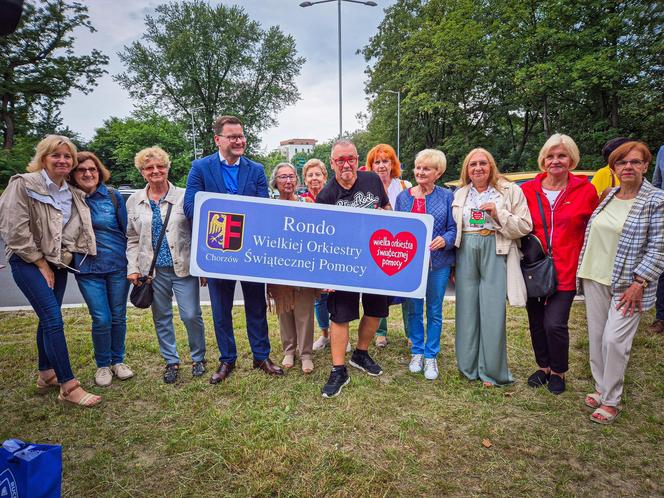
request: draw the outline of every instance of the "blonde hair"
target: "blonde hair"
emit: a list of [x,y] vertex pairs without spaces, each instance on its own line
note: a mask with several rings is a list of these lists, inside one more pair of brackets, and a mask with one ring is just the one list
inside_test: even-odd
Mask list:
[[73,168],[77,166],[77,148],[69,138],[61,135],[48,135],[38,143],[35,149],[35,154],[26,169],[29,172],[37,172],[45,168],[44,158],[61,146],[67,147],[72,157]]
[[146,163],[149,159],[155,159],[161,161],[166,168],[170,168],[171,162],[168,154],[161,148],[157,146],[154,146],[143,149],[137,153],[134,160],[135,166],[141,173]]
[[485,155],[490,165],[489,184],[495,188],[499,179],[501,178],[495,159],[489,151],[483,148],[475,148],[468,153],[463,162],[460,179],[462,185],[467,185],[471,183],[471,180],[468,171],[468,166],[473,155],[480,153]]
[[427,162],[435,166],[439,177],[443,175],[446,170],[447,163],[445,154],[441,151],[436,149],[425,149],[417,153],[414,161],[415,165],[425,162]]
[[545,171],[544,164],[546,157],[552,148],[558,146],[562,146],[569,155],[572,160],[572,164],[569,169],[570,171],[576,168],[580,161],[580,153],[578,147],[572,138],[563,134],[556,133],[547,140],[539,152],[538,163],[540,170]]
[[303,181],[306,176],[308,170],[314,167],[319,167],[321,170],[324,178],[327,181],[328,176],[326,167],[324,163],[319,159],[314,158],[307,161],[304,165],[302,169],[302,173]]

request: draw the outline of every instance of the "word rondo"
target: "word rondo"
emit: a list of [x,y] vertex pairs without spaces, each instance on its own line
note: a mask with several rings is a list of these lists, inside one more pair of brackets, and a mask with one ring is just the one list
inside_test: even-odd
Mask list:
[[326,223],[325,219],[319,223],[315,223],[295,222],[295,219],[289,216],[285,216],[283,228],[284,231],[291,231],[300,233],[321,234],[334,235],[336,231],[335,227]]

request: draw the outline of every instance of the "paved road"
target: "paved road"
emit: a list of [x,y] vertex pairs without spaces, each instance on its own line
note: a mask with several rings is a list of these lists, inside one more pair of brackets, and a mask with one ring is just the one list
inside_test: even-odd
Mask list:
[[[10,307],[29,306],[29,303],[16,285],[11,274],[11,269],[7,263],[5,255],[5,248],[4,243],[0,238],[0,265],[6,265],[0,272],[0,309]],[[64,305],[84,304],[84,301],[80,293],[74,276],[70,272],[63,302]],[[209,302],[209,293],[207,288],[202,288],[200,297],[202,302]],[[238,284],[235,291],[235,300],[239,301],[243,299],[240,285]]]

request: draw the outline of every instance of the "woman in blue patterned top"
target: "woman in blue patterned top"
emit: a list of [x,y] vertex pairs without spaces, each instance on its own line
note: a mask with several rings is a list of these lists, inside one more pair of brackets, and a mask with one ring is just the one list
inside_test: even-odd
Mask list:
[[134,375],[131,369],[124,363],[126,327],[126,306],[129,283],[126,278],[127,263],[126,256],[126,238],[127,214],[124,201],[118,192],[107,187],[104,183],[110,179],[110,172],[92,152],[78,152],[77,163],[70,175],[70,183],[86,193],[85,201],[90,209],[97,250],[96,256],[86,256],[78,253],[74,253],[74,265],[80,271],[76,275],[77,283],[88,307],[92,320],[92,339],[97,370],[95,376],[95,383],[100,386],[110,386],[114,375],[121,380],[129,379]]
[[[167,364],[163,378],[165,383],[174,383],[178,377],[180,359],[177,351],[173,321],[172,297],[175,293],[180,316],[187,331],[192,362],[192,376],[197,377],[205,373],[205,336],[199,297],[199,278],[190,275],[189,268],[191,237],[191,225],[183,210],[184,189],[176,187],[168,181],[170,162],[168,154],[158,146],[140,150],[135,157],[135,165],[147,183],[146,188],[131,195],[127,201],[128,222],[127,277],[134,285],[140,285],[139,277],[148,275],[160,234],[169,209],[171,213],[162,243],[157,253],[155,273],[151,276],[154,294],[151,308],[161,354]],[[201,284],[205,286],[205,281],[201,278]]]
[[409,370],[415,374],[424,370],[425,379],[434,380],[438,377],[437,357],[440,350],[440,339],[442,331],[442,315],[443,301],[447,284],[455,257],[454,250],[454,243],[456,236],[456,226],[452,214],[453,194],[448,190],[435,185],[435,181],[446,171],[446,157],[440,150],[426,149],[416,154],[414,172],[417,186],[401,191],[397,196],[395,210],[432,215],[434,219],[432,239],[430,246],[431,256],[426,295],[427,325],[425,334],[423,315],[424,299],[411,299],[408,308],[408,319],[409,337],[412,342]]

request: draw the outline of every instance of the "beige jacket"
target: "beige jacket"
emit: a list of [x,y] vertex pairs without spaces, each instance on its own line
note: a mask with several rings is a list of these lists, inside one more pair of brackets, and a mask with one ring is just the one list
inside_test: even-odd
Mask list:
[[[518,246],[518,240],[532,231],[532,220],[525,196],[519,186],[501,178],[497,185],[498,192],[502,194],[501,199],[497,204],[498,219],[494,220],[498,226],[496,232],[496,255],[507,255],[507,292],[509,303],[513,306],[525,306],[527,297],[525,285],[520,266],[521,255]],[[457,248],[461,246],[463,231],[463,208],[470,190],[470,184],[456,190],[452,204],[453,216],[457,225],[457,233],[455,244]]]
[[[127,239],[127,255],[128,265],[127,274],[139,273],[141,275],[148,275],[154,254],[152,246],[152,212],[147,193],[147,185],[143,190],[137,191],[129,197],[126,204],[128,216]],[[168,244],[174,264],[174,271],[177,276],[182,277],[189,276],[189,263],[191,248],[191,223],[186,217],[183,210],[184,189],[176,187],[169,182],[169,189],[161,205],[161,212],[162,222],[164,221],[167,213],[168,203],[173,205],[170,218],[163,242]]]
[[72,210],[70,219],[63,230],[61,211],[48,202],[52,198],[40,172],[13,175],[0,199],[0,235],[5,242],[7,260],[14,254],[30,264],[43,258],[59,267],[70,265],[73,252],[92,255],[96,255],[96,242],[92,225],[90,211],[85,201],[85,194],[80,190],[70,186],[72,194]]

